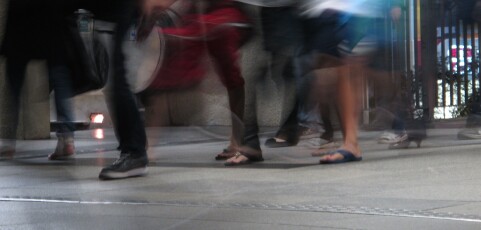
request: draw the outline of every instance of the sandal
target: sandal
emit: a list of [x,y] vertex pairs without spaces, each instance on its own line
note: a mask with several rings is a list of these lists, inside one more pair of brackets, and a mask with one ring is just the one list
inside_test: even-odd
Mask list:
[[226,160],[235,156],[236,152],[235,150],[223,149],[224,150],[220,153],[216,155],[215,160]]
[[236,166],[250,164],[255,162],[259,162],[264,160],[263,157],[256,154],[256,156],[247,154],[247,153],[236,152],[233,158],[238,158],[242,156],[246,158],[246,159],[239,162],[225,162],[224,165],[227,166]]
[[334,164],[352,162],[357,161],[361,161],[362,159],[362,157],[358,157],[356,156],[351,152],[347,150],[343,149],[337,149],[337,150],[327,153],[327,155],[333,156],[331,155],[339,154],[343,156],[343,158],[342,159],[332,160],[322,160],[322,159],[318,162],[321,164]]

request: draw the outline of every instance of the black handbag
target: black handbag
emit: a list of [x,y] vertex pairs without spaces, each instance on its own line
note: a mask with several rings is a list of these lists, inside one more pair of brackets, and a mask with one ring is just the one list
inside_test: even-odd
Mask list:
[[100,40],[96,32],[93,27],[93,20],[89,14],[81,12],[83,13],[76,13],[76,16],[70,20],[70,24],[65,41],[67,46],[68,64],[71,70],[73,95],[76,95],[95,90],[102,89],[106,84],[108,80],[109,70],[109,56],[105,45]]

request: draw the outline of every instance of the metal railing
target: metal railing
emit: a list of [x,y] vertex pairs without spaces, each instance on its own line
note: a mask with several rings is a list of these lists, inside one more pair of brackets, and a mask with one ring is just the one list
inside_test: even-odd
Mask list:
[[468,115],[470,103],[478,101],[478,95],[480,91],[480,52],[481,42],[478,38],[478,33],[481,29],[481,25],[472,20],[469,4],[470,0],[405,0],[405,13],[401,22],[396,25],[390,24],[394,41],[391,55],[394,69],[399,69],[402,77],[401,86],[408,90],[409,99],[412,106],[412,118],[422,117],[427,120],[451,118]]

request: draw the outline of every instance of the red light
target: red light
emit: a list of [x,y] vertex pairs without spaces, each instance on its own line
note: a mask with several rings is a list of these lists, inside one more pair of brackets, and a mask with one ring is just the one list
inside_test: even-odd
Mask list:
[[104,115],[100,113],[93,113],[90,115],[90,119],[91,123],[100,124],[102,124],[104,120]]

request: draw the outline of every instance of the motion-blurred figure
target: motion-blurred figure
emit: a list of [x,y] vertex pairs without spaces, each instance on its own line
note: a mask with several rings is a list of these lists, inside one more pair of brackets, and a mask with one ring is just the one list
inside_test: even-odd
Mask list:
[[[269,1],[239,0],[245,3],[261,6],[260,17],[262,40],[262,45],[267,54],[267,62],[260,64],[253,81],[249,85],[246,103],[246,129],[242,146],[236,156],[227,160],[226,165],[240,165],[263,160],[258,134],[259,130],[257,118],[257,100],[259,96],[256,88],[266,76],[270,76],[276,85],[277,89],[282,89],[283,96],[281,124],[274,137],[267,139],[265,145],[272,148],[297,145],[301,137],[317,135],[317,131],[313,131],[313,127],[302,126],[301,123],[307,123],[313,120],[318,121],[319,115],[317,100],[311,101],[313,91],[311,86],[313,78],[306,73],[306,61],[311,62],[307,56],[301,52],[305,35],[302,26],[302,21],[298,14],[297,1]],[[325,131],[320,137],[331,140],[333,133],[332,125],[328,116],[324,113],[322,118]],[[328,108],[321,111],[329,113]]]
[[[481,139],[481,93],[478,89],[477,95],[473,95],[473,101],[469,104],[467,109],[469,112],[466,122],[465,128],[459,131],[457,135],[459,139]],[[473,23],[477,22],[478,24],[481,23],[481,1],[477,0],[458,0],[457,3],[460,10],[459,14],[461,18],[464,22]],[[481,63],[473,63],[474,67],[471,68],[476,69],[475,65],[479,66]]]
[[250,31],[250,24],[247,17],[236,3],[230,0],[203,1],[177,0],[167,9],[156,9],[150,17],[142,21],[139,31],[140,39],[151,31],[154,25],[151,21],[161,20],[163,11],[173,11],[180,15],[178,22],[171,25],[159,25],[158,29],[164,36],[166,40],[164,61],[147,90],[151,92],[159,92],[170,90],[179,90],[191,87],[201,82],[206,74],[206,62],[204,58],[208,55],[212,58],[215,69],[223,85],[227,88],[230,112],[231,110],[232,131],[230,145],[215,157],[218,161],[234,156],[241,143],[243,132],[244,104],[244,80],[241,74],[239,59],[239,49],[246,40]]
[[111,86],[107,96],[108,101],[111,108],[111,113],[115,131],[119,144],[120,155],[118,159],[110,165],[102,169],[99,175],[99,179],[116,179],[146,175],[147,171],[148,160],[146,150],[146,136],[144,124],[141,118],[135,97],[131,90],[126,78],[126,72],[124,64],[125,60],[125,55],[122,50],[122,46],[131,26],[139,17],[144,1],[132,0],[107,0],[103,1],[87,0],[79,0],[79,8],[85,9],[92,12],[95,18],[116,23],[115,32],[113,36],[113,71]]
[[[297,20],[296,11],[293,1],[279,1],[271,2],[242,0],[242,2],[259,6],[262,6],[260,13],[261,26],[260,30],[262,35],[262,47],[267,53],[266,60],[256,66],[254,79],[246,84],[246,92],[245,131],[242,145],[235,156],[228,159],[225,163],[226,166],[232,166],[245,164],[259,161],[263,161],[262,152],[260,144],[257,111],[257,100],[260,96],[257,92],[257,87],[265,77],[270,75],[279,90],[284,87],[283,109],[286,113],[282,117],[282,124],[277,133],[275,138],[269,138],[265,145],[270,147],[279,146],[287,146],[297,144],[299,126],[298,121],[297,97],[295,95],[295,90],[296,80],[294,76],[293,56],[296,48],[301,40],[301,35]],[[262,92],[261,95],[270,93],[268,92]]]
[[73,117],[69,100],[72,96],[71,73],[67,64],[66,37],[69,30],[66,18],[75,11],[75,6],[68,1],[10,0],[8,4],[7,21],[4,40],[1,47],[0,53],[6,57],[6,84],[10,91],[11,108],[2,127],[7,139],[2,147],[1,152],[2,157],[12,158],[15,152],[16,137],[19,115],[20,94],[24,82],[27,64],[33,59],[45,59],[47,63],[50,86],[54,93],[57,118],[62,124],[57,132],[58,141],[55,151],[47,157],[51,160],[60,160],[72,157],[75,153]]
[[391,130],[382,134],[378,139],[378,143],[389,144],[389,149],[395,149],[408,148],[411,142],[415,142],[419,148],[422,141],[427,137],[425,121],[419,119],[409,118],[408,114],[411,107],[407,96],[408,92],[400,86],[402,76],[398,69],[390,69],[390,59],[383,58],[386,51],[392,47],[393,40],[386,40],[386,23],[393,22],[395,28],[399,23],[400,18],[402,15],[403,1],[395,0],[387,1],[383,7],[385,11],[385,17],[377,17],[374,22],[375,29],[373,32],[376,37],[377,45],[377,51],[371,56],[373,57],[369,65],[368,75],[372,78],[377,91],[379,92],[378,98],[378,108],[386,108],[392,119],[391,126]]
[[[316,125],[309,124],[313,122],[317,123],[319,119],[319,110],[316,102],[312,100],[310,87],[313,80],[311,76],[302,74],[305,64],[303,59],[304,56],[300,51],[303,39],[302,23],[294,3],[289,4],[291,5],[276,7],[263,7],[261,10],[261,15],[263,35],[263,43],[265,48],[269,53],[271,57],[270,68],[274,70],[279,69],[281,71],[271,71],[272,77],[280,89],[280,86],[284,85],[283,120],[274,138],[267,138],[265,145],[272,148],[281,147],[285,147],[297,145],[301,137],[306,136],[311,136],[318,133]],[[326,133],[332,133],[330,123],[328,116],[322,116],[323,123]]]
[[374,53],[379,43],[375,26],[377,19],[382,17],[388,6],[387,1],[381,0],[304,0],[301,5],[302,14],[306,19],[304,24],[307,34],[305,47],[308,51],[313,50],[318,53],[313,62],[318,64],[317,68],[335,68],[337,79],[335,84],[341,125],[344,139],[343,143],[336,151],[328,152],[320,158],[320,163],[341,163],[362,160],[362,155],[358,143],[358,119],[360,110],[358,101],[361,83],[361,76],[355,76],[358,71],[365,71],[368,65],[372,60],[370,56]]

